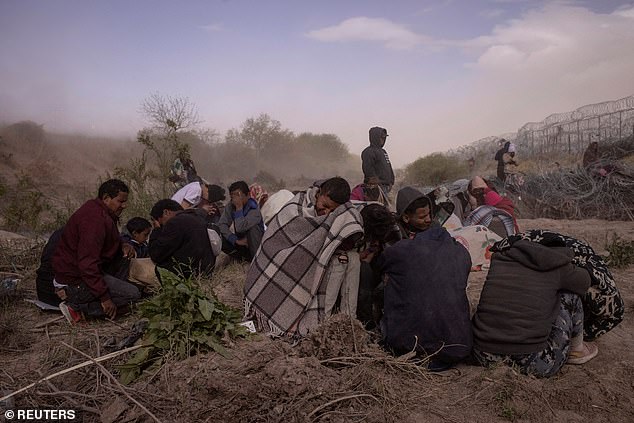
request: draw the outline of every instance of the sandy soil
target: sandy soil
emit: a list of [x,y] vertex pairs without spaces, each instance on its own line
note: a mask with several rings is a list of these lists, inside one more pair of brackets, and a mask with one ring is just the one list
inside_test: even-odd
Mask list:
[[[200,421],[257,422],[317,421],[326,422],[480,422],[503,421],[534,422],[634,422],[634,265],[623,269],[611,269],[626,304],[626,318],[620,325],[597,341],[600,350],[597,358],[582,366],[565,366],[559,375],[550,379],[538,379],[520,374],[505,366],[488,369],[465,364],[442,374],[431,374],[404,360],[388,356],[376,344],[376,335],[363,330],[358,323],[344,316],[338,316],[327,322],[309,339],[295,345],[257,335],[233,343],[230,359],[214,354],[199,355],[180,362],[172,362],[123,391],[92,365],[42,383],[12,398],[0,408],[73,408],[80,411],[80,421],[152,421],[148,411],[164,422],[196,422]],[[102,346],[108,337],[121,338],[134,321],[133,317],[112,322],[95,322],[72,329],[62,321],[44,324],[57,315],[42,312],[22,300],[35,296],[33,269],[24,267],[19,292],[0,302],[0,393],[8,393],[86,359],[61,343],[66,343],[94,357],[102,355]],[[536,220],[520,220],[521,229],[541,228],[553,230],[588,241],[600,252],[605,250],[605,242],[615,234],[626,240],[634,240],[634,222]],[[225,302],[240,307],[243,267],[234,265],[218,272],[208,286]],[[468,292],[473,304],[477,301],[486,272],[475,272],[470,275]],[[121,357],[104,363],[108,370],[116,374],[116,366],[125,360]],[[147,411],[134,404],[130,397],[143,404]]]

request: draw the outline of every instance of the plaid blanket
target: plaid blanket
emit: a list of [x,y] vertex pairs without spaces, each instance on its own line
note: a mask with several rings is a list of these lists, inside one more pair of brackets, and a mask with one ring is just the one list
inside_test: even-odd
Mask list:
[[499,217],[503,224],[508,234],[516,234],[515,224],[511,215],[507,213],[507,212],[493,206],[487,205],[483,205],[478,207],[467,216],[463,222],[464,226],[481,225],[487,227],[490,225],[494,217]]
[[270,222],[261,244],[247,274],[244,291],[245,295],[245,316],[256,320],[260,328],[276,336],[287,335],[295,337],[304,336],[324,319],[324,303],[327,282],[323,278],[329,260],[342,241],[353,234],[362,233],[362,218],[356,208],[348,201],[326,216],[316,216],[314,207],[317,188],[313,188],[308,191],[299,193],[282,208]]
[[584,312],[584,340],[594,340],[617,326],[624,319],[625,305],[612,275],[603,259],[595,253],[591,246],[585,242],[562,234],[545,230],[532,230],[517,234],[501,240],[492,246],[491,251],[500,252],[508,249],[516,242],[520,240],[527,240],[549,246],[564,246],[572,249],[574,253],[573,264],[586,269],[589,273],[591,278],[591,285],[586,294],[582,299]]

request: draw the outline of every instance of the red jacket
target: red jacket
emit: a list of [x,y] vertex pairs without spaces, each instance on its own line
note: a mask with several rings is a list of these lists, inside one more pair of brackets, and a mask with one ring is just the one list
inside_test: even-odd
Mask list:
[[122,248],[117,223],[118,219],[99,198],[88,201],[83,205],[71,216],[66,225],[52,259],[55,280],[60,284],[77,285],[82,281],[88,286],[94,295],[102,301],[110,298],[107,286],[103,278],[102,263],[112,260]]

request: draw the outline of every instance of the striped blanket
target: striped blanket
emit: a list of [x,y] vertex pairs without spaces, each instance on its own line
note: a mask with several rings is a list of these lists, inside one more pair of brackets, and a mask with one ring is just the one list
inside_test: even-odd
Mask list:
[[343,240],[352,235],[363,232],[361,215],[349,201],[326,216],[316,216],[314,207],[317,188],[299,193],[282,208],[270,222],[259,249],[247,273],[244,291],[245,295],[245,316],[256,320],[260,328],[275,336],[288,335],[294,337],[304,336],[323,320],[326,287],[324,281],[325,270],[331,257]]
[[513,218],[509,213],[496,207],[488,205],[483,205],[478,207],[474,210],[464,219],[463,224],[465,226],[480,225],[487,227],[489,227],[494,217],[499,217],[505,227],[507,234],[514,234],[517,232]]

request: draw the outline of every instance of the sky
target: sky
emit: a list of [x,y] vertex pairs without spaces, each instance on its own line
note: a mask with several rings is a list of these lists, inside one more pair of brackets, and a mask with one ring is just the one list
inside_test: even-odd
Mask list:
[[130,137],[147,124],[139,110],[143,100],[153,93],[187,98],[197,106],[204,127],[221,133],[240,126],[246,119],[266,113],[294,132],[335,133],[356,154],[368,145],[368,129],[373,126],[386,127],[390,136],[385,147],[397,168],[425,155],[462,146],[484,137],[517,131],[523,124],[592,103],[618,99],[634,94],[634,2],[610,0],[576,1],[491,0],[437,1],[413,0],[205,0],[193,1],[153,0],[0,0],[0,123],[29,119],[42,124],[49,131]]

